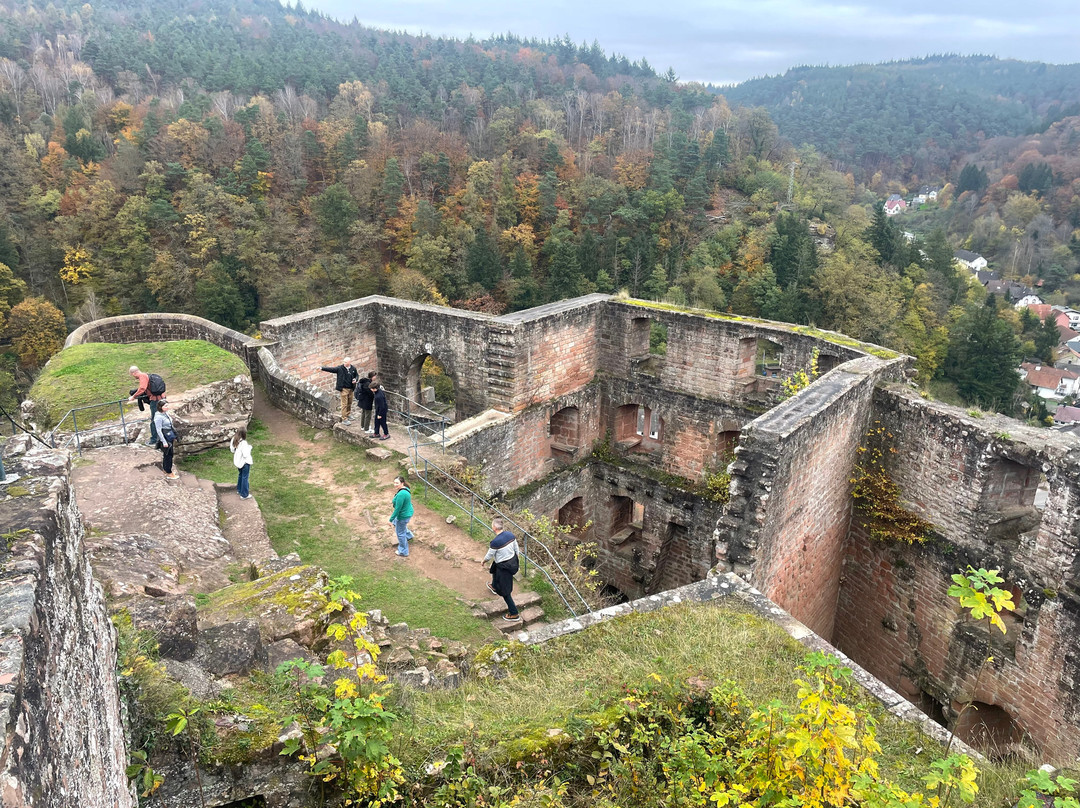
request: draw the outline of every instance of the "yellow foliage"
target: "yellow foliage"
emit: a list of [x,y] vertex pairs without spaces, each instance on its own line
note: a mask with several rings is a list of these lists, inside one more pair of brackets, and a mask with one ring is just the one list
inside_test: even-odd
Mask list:
[[65,283],[77,284],[90,279],[95,273],[95,268],[92,263],[92,257],[90,251],[79,245],[78,247],[68,247],[65,251],[64,264],[60,271],[60,276]]

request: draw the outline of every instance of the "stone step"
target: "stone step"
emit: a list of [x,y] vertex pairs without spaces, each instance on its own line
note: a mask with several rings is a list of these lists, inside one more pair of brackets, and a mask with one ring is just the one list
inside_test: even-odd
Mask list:
[[[486,617],[491,618],[506,612],[506,606],[505,602],[501,597],[479,603],[478,608],[483,612]],[[528,591],[514,591],[513,598],[515,603],[519,608],[519,610],[539,604],[541,599],[539,593]]]
[[500,631],[506,633],[510,633],[538,623],[543,620],[544,616],[543,610],[537,606],[519,610],[521,621],[506,621],[500,617],[494,620],[492,624]]

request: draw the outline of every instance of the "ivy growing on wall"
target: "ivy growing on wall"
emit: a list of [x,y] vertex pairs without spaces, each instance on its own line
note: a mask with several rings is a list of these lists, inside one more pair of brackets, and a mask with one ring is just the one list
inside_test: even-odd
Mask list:
[[897,452],[892,443],[894,436],[879,422],[875,422],[858,450],[858,458],[851,483],[853,499],[868,528],[871,538],[881,541],[914,544],[926,542],[933,531],[933,525],[906,508],[903,503],[899,487],[889,476],[885,466],[886,457]]

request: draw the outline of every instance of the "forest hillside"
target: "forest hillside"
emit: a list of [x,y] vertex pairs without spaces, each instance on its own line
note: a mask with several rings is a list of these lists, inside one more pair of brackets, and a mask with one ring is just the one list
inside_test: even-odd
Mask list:
[[[1005,272],[1064,300],[1076,294],[1077,167],[1067,153],[1077,119],[1065,118],[1025,140],[990,116],[977,130],[1005,138],[953,142],[933,173],[942,191],[935,205],[900,225],[881,212],[885,193],[909,192],[911,154],[899,151],[868,178],[855,162],[782,134],[769,109],[741,105],[738,87],[726,97],[592,44],[515,37],[461,41],[387,33],[265,0],[53,2],[43,10],[20,0],[0,0],[0,317],[9,346],[0,397],[10,402],[75,324],[100,316],[141,311],[186,311],[250,333],[260,320],[377,292],[496,313],[590,292],[619,292],[678,304],[833,328],[917,356],[922,383],[972,404],[1041,417],[1014,371],[1022,355],[1051,356],[1058,334],[988,293],[952,260],[960,245],[987,249]],[[1035,123],[1059,95],[1055,70],[1046,86],[995,102]],[[867,118],[851,108],[845,126]]]

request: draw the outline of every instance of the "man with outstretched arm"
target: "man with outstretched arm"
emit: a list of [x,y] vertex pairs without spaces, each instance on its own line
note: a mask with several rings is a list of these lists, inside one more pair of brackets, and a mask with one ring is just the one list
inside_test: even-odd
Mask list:
[[340,397],[341,411],[341,422],[348,422],[350,417],[352,398],[359,376],[358,372],[351,362],[351,358],[346,356],[340,366],[320,366],[319,370],[336,374],[335,388]]

